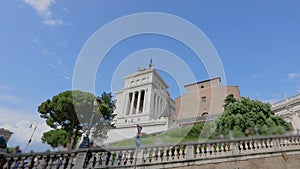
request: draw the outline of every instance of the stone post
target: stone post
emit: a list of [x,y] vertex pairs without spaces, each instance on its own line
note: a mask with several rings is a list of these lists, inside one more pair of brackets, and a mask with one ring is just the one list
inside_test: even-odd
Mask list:
[[187,145],[186,148],[186,157],[187,159],[191,159],[194,158],[194,145]]
[[80,151],[76,156],[74,160],[74,165],[73,169],[82,169],[84,165],[86,156],[86,151]]

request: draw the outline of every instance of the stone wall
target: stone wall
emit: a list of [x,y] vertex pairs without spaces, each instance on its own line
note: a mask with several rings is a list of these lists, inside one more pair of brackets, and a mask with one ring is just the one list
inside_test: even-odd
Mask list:
[[290,155],[287,153],[281,153],[276,156],[264,157],[259,157],[255,159],[249,159],[239,160],[235,159],[235,160],[228,162],[222,162],[216,163],[187,166],[183,167],[184,166],[178,167],[174,167],[171,169],[200,169],[198,168],[205,169],[299,169],[300,167],[300,155],[298,154]]

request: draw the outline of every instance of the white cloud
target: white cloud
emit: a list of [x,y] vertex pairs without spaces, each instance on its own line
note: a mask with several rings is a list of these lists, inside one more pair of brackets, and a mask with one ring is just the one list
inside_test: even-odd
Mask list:
[[[27,152],[31,150],[38,151],[45,151],[46,149],[50,149],[50,147],[42,143],[41,138],[43,133],[50,130],[50,129],[46,124],[38,115],[38,113],[34,114],[14,109],[7,108],[3,107],[0,107],[0,126],[13,132],[13,134],[11,138],[8,143],[8,146],[12,147],[19,146],[23,150],[25,149],[32,134],[33,134],[32,138],[32,142],[28,145]],[[35,125],[36,126],[37,126],[35,132],[34,129]],[[31,129],[30,124],[33,124]]]
[[2,84],[0,84],[0,89],[3,90],[10,90],[13,89],[9,86]]
[[57,61],[57,65],[62,65],[62,61],[63,62],[61,59]]
[[52,19],[46,19],[48,20],[45,20],[42,22],[46,25],[54,26],[55,25],[59,25],[63,24],[63,21],[62,20]]
[[5,102],[14,103],[18,103],[22,102],[23,99],[19,97],[12,95],[0,93],[0,101]]
[[40,50],[41,54],[44,56],[49,56],[51,54],[49,50],[44,46],[38,38],[36,38],[32,41],[38,46],[38,50]]
[[268,103],[273,104],[281,100],[277,99],[270,99],[268,100],[263,100],[264,103]]
[[70,77],[67,75],[59,73],[58,75],[66,79],[66,80],[70,80]]
[[56,69],[56,66],[50,63],[48,65],[53,68]]
[[63,7],[63,11],[66,12],[70,12],[70,10],[69,9],[65,7],[64,9]]
[[50,11],[50,6],[53,4],[55,4],[55,0],[22,0],[36,10],[38,14],[42,17],[44,21],[42,22],[46,25],[51,25],[49,26],[58,25],[64,24],[62,20],[54,19],[53,16],[51,9]]
[[296,72],[298,73],[289,73],[288,75],[288,79],[292,79],[300,77],[300,72]]

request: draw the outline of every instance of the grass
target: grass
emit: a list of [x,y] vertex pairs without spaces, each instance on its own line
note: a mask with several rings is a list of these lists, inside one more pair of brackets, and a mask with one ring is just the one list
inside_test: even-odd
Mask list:
[[[198,141],[200,132],[203,127],[203,125],[196,125],[192,127],[187,127],[170,130],[166,132],[162,133],[158,133],[155,135],[150,135],[142,136],[141,139],[141,145],[144,146],[159,145],[176,144],[186,142]],[[135,147],[135,138],[131,138],[133,139],[128,139],[118,142],[110,144],[109,147]]]

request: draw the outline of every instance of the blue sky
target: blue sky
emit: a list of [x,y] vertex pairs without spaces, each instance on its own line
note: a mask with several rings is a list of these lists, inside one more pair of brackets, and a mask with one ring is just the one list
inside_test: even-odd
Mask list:
[[[248,96],[254,99],[272,102],[284,99],[285,95],[292,96],[300,93],[300,70],[299,65],[300,57],[300,15],[299,11],[300,1],[236,1],[203,1],[193,0],[188,2],[175,0],[157,1],[131,1],[127,0],[121,1],[110,0],[100,1],[92,0],[86,1],[24,0],[0,1],[0,58],[0,127],[4,127],[16,132],[8,144],[12,146],[20,145],[23,150],[32,131],[28,126],[32,120],[38,121],[38,129],[29,148],[37,151],[50,148],[41,144],[40,137],[42,132],[47,129],[43,120],[39,118],[37,108],[40,103],[62,91],[72,89],[72,83],[73,72],[80,52],[90,37],[100,28],[118,18],[132,14],[146,12],[155,12],[166,13],[177,16],[186,20],[194,25],[204,33],[214,46],[223,65],[227,85],[239,85],[242,96]],[[98,69],[95,81],[95,94],[99,95],[104,91],[118,90],[123,86],[122,77],[114,74],[122,62],[133,53],[145,49],[151,48],[162,49],[170,52],[182,59],[192,71],[197,81],[204,80],[209,77],[202,62],[197,57],[186,45],[174,39],[165,36],[146,34],[128,38],[119,43],[108,52]],[[181,92],[174,74],[161,73],[170,87],[170,93],[173,98],[180,96]],[[124,73],[136,71],[138,66],[147,67],[150,58],[146,58],[144,63],[126,60],[127,69]],[[159,59],[153,59],[154,67],[159,65]],[[103,39],[99,44],[106,43],[107,39]],[[184,84],[194,82],[186,80]],[[172,60],[168,66],[172,68]],[[116,29],[122,31],[122,27]],[[113,77],[117,78],[114,82]]]

